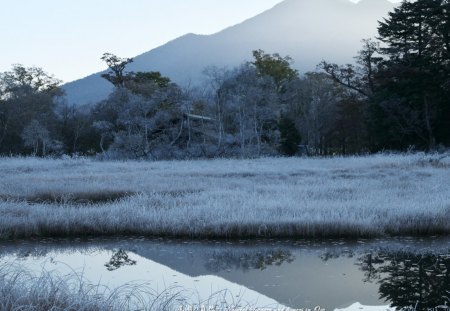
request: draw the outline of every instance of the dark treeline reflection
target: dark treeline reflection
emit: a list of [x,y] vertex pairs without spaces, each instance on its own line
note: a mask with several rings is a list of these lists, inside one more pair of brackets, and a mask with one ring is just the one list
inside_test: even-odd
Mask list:
[[380,286],[379,292],[381,298],[391,301],[391,305],[398,308],[411,306],[418,310],[427,310],[431,308],[447,304],[450,302],[450,256],[398,254],[393,256],[381,255],[373,257],[370,255],[365,256],[362,261],[362,266],[372,270],[372,277],[376,278],[378,273]]
[[[350,252],[344,254],[349,257],[356,257],[356,263],[364,274],[364,282],[377,282],[379,285],[379,292],[380,298],[390,303],[391,307],[395,307],[399,309],[430,310],[430,309],[441,310],[449,310],[450,304],[450,254],[417,254],[405,252],[372,252],[357,256]],[[328,253],[320,257],[325,261],[339,257],[338,253]]]
[[295,258],[289,250],[277,249],[273,250],[260,250],[252,252],[231,251],[219,252],[215,252],[207,256],[210,258],[205,265],[208,271],[214,272],[218,272],[231,269],[246,271],[252,269],[264,270],[269,266],[292,262]]
[[[373,251],[363,254],[349,250],[340,251],[336,250],[320,254],[322,261],[329,261],[344,256],[350,258],[355,258],[355,263],[364,274],[363,282],[376,282],[379,286],[379,298],[387,302],[393,307],[400,309],[429,310],[429,309],[448,310],[450,303],[450,254],[422,254],[405,252]],[[224,251],[214,252],[206,255],[205,266],[208,271],[215,272],[237,269],[245,271],[253,269],[263,270],[269,266],[287,264],[294,261],[295,257],[291,251],[280,248],[279,249],[251,251]]]

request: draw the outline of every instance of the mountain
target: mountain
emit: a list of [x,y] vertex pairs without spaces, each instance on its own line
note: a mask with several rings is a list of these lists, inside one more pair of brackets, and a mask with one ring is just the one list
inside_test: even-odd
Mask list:
[[[262,49],[268,53],[278,53],[283,56],[288,55],[294,59],[294,67],[302,73],[313,70],[322,59],[333,62],[342,63],[353,62],[353,58],[361,46],[361,40],[376,36],[378,23],[395,5],[386,0],[363,0],[356,4],[346,0],[285,0],[271,9],[243,22],[212,35],[187,34],[162,46],[135,57],[133,63],[128,66],[128,71],[159,71],[180,85],[199,84],[204,79],[202,72],[206,66],[232,67],[251,59],[253,50]],[[64,85],[70,103],[80,104],[85,103],[94,103],[106,97],[112,89],[111,85],[100,77],[101,73],[97,73]]]

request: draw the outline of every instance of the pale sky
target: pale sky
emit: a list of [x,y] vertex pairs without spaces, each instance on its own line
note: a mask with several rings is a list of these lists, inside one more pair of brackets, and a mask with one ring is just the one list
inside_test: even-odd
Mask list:
[[[77,79],[106,68],[100,58],[104,52],[110,52],[123,57],[132,57],[157,47],[186,33],[211,34],[252,17],[274,6],[283,0],[0,0],[0,36],[1,40],[0,51],[0,72],[10,70],[12,64],[20,63],[26,66],[37,66],[67,82]],[[390,0],[397,3],[401,0]]]

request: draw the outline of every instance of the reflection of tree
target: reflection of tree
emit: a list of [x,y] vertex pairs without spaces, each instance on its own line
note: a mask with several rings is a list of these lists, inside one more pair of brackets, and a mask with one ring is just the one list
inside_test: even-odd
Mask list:
[[329,250],[321,255],[320,256],[321,259],[326,262],[332,259],[336,259],[340,257],[345,256],[349,258],[352,258],[354,255],[353,251],[346,249],[344,250]]
[[450,301],[450,257],[447,255],[421,255],[404,253],[388,254],[379,253],[375,254],[367,254],[357,260],[368,280],[377,278],[380,285],[379,292],[381,298],[390,301],[392,307],[400,308],[415,307],[415,310],[426,310],[444,305],[449,305]]
[[209,271],[216,272],[231,269],[240,269],[246,271],[252,269],[256,269],[263,270],[269,266],[276,265],[278,266],[286,262],[291,263],[295,258],[290,251],[278,249],[276,250],[268,250],[252,252],[228,251],[222,251],[218,253],[215,252],[209,256],[209,260],[205,266]]
[[38,258],[47,256],[49,252],[47,249],[41,249],[38,248],[34,249],[30,249],[22,250],[18,250],[16,254],[15,255],[18,260],[24,260],[31,257]]
[[366,282],[370,282],[373,280],[379,279],[381,278],[379,268],[378,270],[377,266],[382,264],[385,263],[385,258],[381,255],[377,253],[368,253],[359,258],[358,257],[358,261],[356,265],[359,265],[362,272],[363,270],[365,277],[363,281]]
[[104,264],[106,265],[108,271],[113,271],[118,269],[123,266],[127,265],[131,266],[136,264],[136,260],[131,260],[128,255],[124,250],[121,249],[114,253],[108,263]]

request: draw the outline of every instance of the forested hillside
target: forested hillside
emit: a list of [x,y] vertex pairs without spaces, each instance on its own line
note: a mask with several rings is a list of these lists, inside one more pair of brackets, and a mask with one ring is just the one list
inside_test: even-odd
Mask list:
[[5,155],[14,154],[54,155],[66,154],[99,155],[107,158],[162,159],[226,157],[255,157],[265,155],[295,155],[300,153],[318,155],[367,153],[385,150],[435,150],[450,145],[450,5],[448,0],[419,0],[415,2],[404,2],[379,23],[377,38],[363,40],[355,65],[336,64],[325,61],[319,64],[318,70],[301,75],[293,68],[290,56],[267,53],[256,46],[250,61],[232,69],[203,68],[207,83],[204,87],[181,87],[159,72],[134,72],[127,70],[134,60],[106,53],[102,57],[110,70],[102,76],[114,89],[107,98],[91,106],[72,105],[68,103],[58,80],[39,68],[14,65],[11,71],[0,74],[0,152]]

